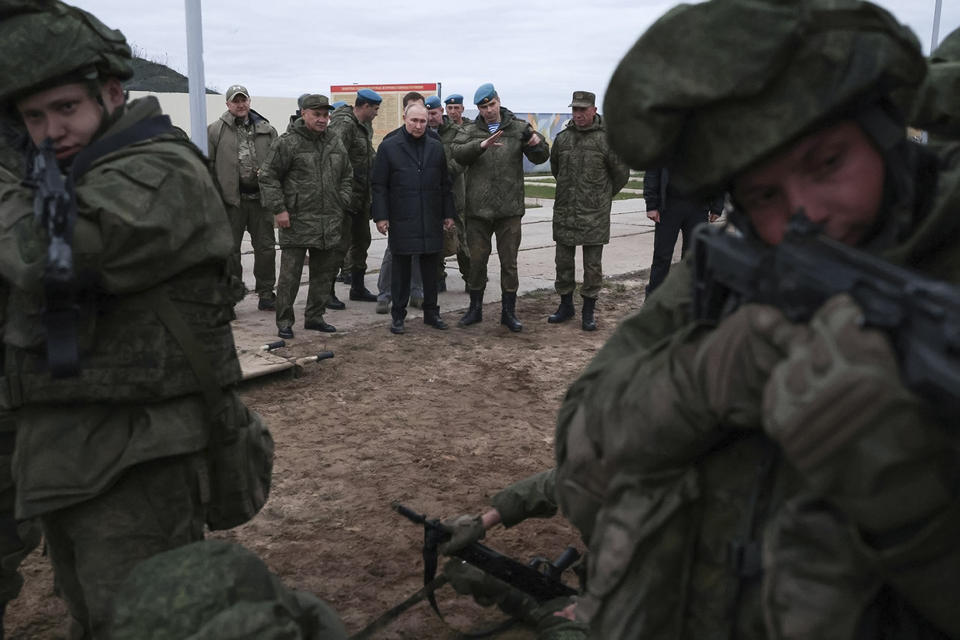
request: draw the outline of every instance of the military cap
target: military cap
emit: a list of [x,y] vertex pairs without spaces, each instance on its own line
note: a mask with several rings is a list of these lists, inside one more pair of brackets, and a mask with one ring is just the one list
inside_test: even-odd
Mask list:
[[478,106],[482,106],[494,99],[498,97],[498,95],[493,84],[491,83],[484,83],[476,91],[474,97],[474,104]]
[[343,106],[346,106],[347,104],[346,102],[341,100],[342,101],[337,101],[333,103],[331,105],[333,109],[337,109]]
[[246,88],[241,85],[236,84],[229,87],[225,93],[227,101],[231,101],[234,97],[241,94],[249,99],[250,95]]
[[425,105],[427,109],[433,109],[442,108],[442,104],[440,98],[436,96],[431,96],[425,99]]
[[301,105],[301,109],[327,109],[329,110],[333,108],[328,99],[327,96],[320,94],[310,94],[304,97]]
[[308,97],[311,94],[307,93],[304,93],[299,96],[297,102],[299,110],[303,108],[303,103],[304,99]]
[[596,97],[594,93],[586,91],[574,91],[573,93],[572,100],[569,107],[590,107],[595,106]]
[[605,120],[613,149],[633,168],[670,167],[674,185],[683,191],[704,193],[724,189],[732,178],[787,143],[834,120],[854,115],[883,102],[907,110],[927,69],[915,35],[879,6],[855,0],[796,0],[789,2],[757,2],[753,0],[727,0],[675,7],[654,23],[625,55],[612,76],[604,101]]
[[41,2],[22,0],[5,0],[0,6],[0,103],[7,103],[29,92],[68,82],[114,77],[124,81],[132,77],[131,51],[122,32],[107,27],[91,14],[58,1]]
[[382,103],[382,97],[376,92],[368,88],[364,88],[357,91],[357,99],[356,104],[361,105],[367,103],[378,105]]
[[443,102],[448,105],[452,104],[459,105],[463,105],[463,96],[460,94],[450,94]]

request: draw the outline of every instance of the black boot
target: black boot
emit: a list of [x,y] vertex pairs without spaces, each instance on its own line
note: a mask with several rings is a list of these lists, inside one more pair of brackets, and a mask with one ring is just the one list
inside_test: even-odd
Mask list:
[[335,285],[332,281],[331,286],[330,297],[325,306],[327,309],[336,310],[343,310],[347,307],[343,302],[338,299],[335,292]]
[[441,317],[438,309],[424,310],[423,322],[427,325],[432,326],[437,329],[444,330],[449,327]]
[[561,301],[556,312],[548,317],[548,323],[562,323],[574,317],[575,313],[572,300],[572,293],[561,294]]
[[378,297],[365,287],[364,278],[364,272],[357,270],[352,272],[351,281],[351,287],[349,295],[349,299],[352,301],[376,302]]
[[336,281],[345,284],[350,285],[352,284],[352,280],[350,271],[345,270],[341,269],[338,276],[337,275]]
[[594,315],[596,300],[596,298],[583,297],[582,318],[582,329],[585,331],[594,331],[597,327]]
[[391,333],[399,335],[405,333],[404,323],[404,319],[406,315],[406,308],[402,309],[391,309],[392,320],[390,328]]
[[482,321],[482,312],[484,289],[479,290],[470,290],[470,306],[468,310],[463,316],[458,323],[461,326],[468,326]]
[[520,332],[522,329],[522,325],[516,316],[516,292],[509,293],[503,292],[502,305],[501,324],[505,325],[512,332]]

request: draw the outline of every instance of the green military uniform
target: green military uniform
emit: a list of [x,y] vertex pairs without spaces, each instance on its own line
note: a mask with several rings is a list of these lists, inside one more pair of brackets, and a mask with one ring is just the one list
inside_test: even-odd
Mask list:
[[537,146],[528,146],[526,140],[533,131],[529,122],[518,120],[509,109],[501,108],[500,130],[504,132],[500,140],[503,146],[483,149],[479,145],[491,135],[481,115],[475,121],[466,123],[456,135],[451,145],[453,159],[468,168],[465,179],[467,234],[467,241],[471,260],[470,289],[475,292],[485,290],[487,279],[487,264],[491,251],[491,238],[496,234],[498,255],[501,263],[501,288],[504,293],[516,293],[518,288],[517,259],[521,235],[521,219],[525,212],[522,156],[526,157],[536,165],[549,159],[549,146],[543,136]]
[[960,28],[947,35],[931,55],[929,61],[929,71],[911,117],[910,124],[929,131],[934,142],[956,140],[960,134],[960,120],[957,113],[957,106],[960,102],[960,37]]
[[[3,615],[6,604],[17,597],[24,582],[17,569],[24,557],[40,543],[40,529],[38,523],[32,520],[20,522],[14,518],[15,490],[12,474],[12,459],[15,443],[15,419],[6,402],[0,402],[0,630],[2,630]],[[0,183],[17,184],[22,179],[23,169],[22,158],[0,140]],[[2,338],[10,287],[0,278],[0,338]],[[0,370],[0,388],[5,390],[8,384],[4,373]],[[4,353],[0,350],[0,364]]]
[[581,293],[585,299],[596,300],[602,285],[602,246],[609,242],[611,205],[613,196],[623,188],[629,177],[629,169],[610,149],[605,127],[600,116],[595,114],[592,124],[582,130],[571,120],[555,138],[551,153],[551,170],[556,180],[556,195],[553,213],[553,238],[556,243],[556,291],[566,303],[575,288],[575,246],[582,246],[584,277]]
[[239,121],[227,111],[216,121],[208,126],[208,154],[225,202],[234,240],[234,252],[230,262],[231,274],[240,279],[239,288],[243,288],[240,250],[244,231],[249,231],[254,252],[254,272],[256,292],[261,301],[272,304],[275,298],[274,290],[276,279],[274,220],[261,204],[258,174],[272,143],[277,137],[277,132],[266,119],[251,110],[246,121]]
[[[458,244],[457,255],[458,268],[465,283],[469,283],[470,265],[470,256],[466,233],[466,183],[465,168],[453,159],[452,145],[461,127],[445,117],[437,132],[443,144],[448,161],[448,170],[453,178],[452,191],[454,199],[454,204],[457,215],[455,221]],[[441,277],[445,277],[445,270],[441,261]]]
[[236,544],[218,540],[206,540],[158,555],[138,565],[128,578],[118,602],[110,637],[114,640],[199,640],[213,638],[220,640],[347,640],[346,630],[334,610],[311,594],[287,588],[255,554]]
[[370,178],[375,152],[372,145],[372,126],[368,123],[360,123],[354,113],[352,106],[346,105],[333,111],[329,126],[330,132],[338,137],[347,151],[352,169],[352,192],[349,204],[346,208],[343,224],[340,251],[337,266],[341,264],[344,271],[353,274],[359,271],[361,278],[367,269],[367,256],[371,240],[370,225],[369,221],[371,200]]
[[346,150],[338,138],[327,131],[317,133],[308,129],[301,118],[273,144],[260,174],[260,182],[264,205],[272,215],[288,211],[291,227],[279,229],[281,260],[277,294],[277,325],[279,329],[290,328],[294,322],[293,306],[299,287],[305,256],[310,251],[309,274],[310,278],[304,323],[322,323],[324,310],[330,293],[336,266],[339,262],[343,222],[352,194],[353,171]]
[[[79,374],[53,378],[48,367],[43,276],[49,239],[34,217],[32,192],[20,185],[0,184],[0,277],[10,284],[10,298],[4,331],[6,380],[5,407],[14,410],[18,433],[13,462],[17,518],[40,518],[57,585],[87,637],[102,637],[117,589],[132,567],[145,557],[202,538],[207,504],[220,503],[211,490],[206,451],[214,423],[224,425],[235,416],[255,423],[231,387],[241,377],[230,325],[233,315],[225,268],[233,245],[221,197],[202,155],[161,114],[157,100],[149,96],[104,113],[86,169],[73,176],[77,215],[72,240],[78,310],[76,322]],[[55,79],[64,84],[131,77],[130,50],[120,32],[108,29],[92,15],[58,3],[15,3],[0,10],[0,101],[6,105]],[[208,406],[198,390],[220,387],[225,406]]]
[[[958,450],[955,432],[903,386],[887,339],[858,325],[859,310],[841,297],[829,301],[808,324],[791,324],[769,306],[746,305],[714,327],[694,324],[691,312],[692,259],[677,267],[636,316],[627,319],[567,393],[557,425],[557,496],[564,514],[582,531],[590,550],[586,595],[577,603],[577,616],[590,622],[593,636],[605,638],[723,638],[754,639],[943,638],[960,636],[960,618],[954,598],[960,578],[960,505],[952,475]],[[925,72],[917,40],[882,9],[866,3],[807,2],[784,4],[732,1],[677,7],[649,29],[620,64],[608,88],[605,112],[615,150],[634,167],[670,165],[675,182],[694,192],[710,192],[776,150],[831,122],[854,120],[878,148],[890,177],[877,226],[860,248],[956,285],[960,282],[960,226],[954,213],[960,205],[960,171],[953,153],[943,162],[904,140],[903,128],[874,91],[882,86],[902,109]]]

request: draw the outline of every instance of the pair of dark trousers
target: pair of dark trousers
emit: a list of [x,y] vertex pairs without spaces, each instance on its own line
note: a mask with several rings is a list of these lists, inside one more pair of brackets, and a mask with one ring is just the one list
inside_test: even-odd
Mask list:
[[685,255],[691,245],[693,231],[698,225],[708,222],[708,210],[701,204],[691,203],[674,198],[670,204],[669,209],[660,212],[660,222],[655,224],[654,248],[649,281],[646,291],[647,295],[651,293],[663,282],[669,271],[678,235],[682,235],[681,256]]
[[368,253],[371,242],[370,220],[367,212],[360,213],[346,212],[341,229],[341,243],[339,248],[340,256],[337,263],[342,271],[350,273],[354,271],[361,271],[366,274]]
[[521,237],[521,215],[492,220],[481,218],[471,218],[467,226],[468,249],[470,258],[470,270],[469,289],[474,290],[482,290],[486,288],[487,278],[487,265],[492,249],[491,237],[496,236],[497,250],[501,266],[501,291],[507,293],[515,293],[519,286],[517,260]]
[[423,307],[424,312],[440,310],[437,303],[437,269],[440,258],[440,253],[422,254],[417,256],[392,254],[392,281],[391,285],[392,297],[392,316],[396,319],[404,319],[410,293],[410,284],[413,258],[418,259],[423,282]]
[[310,255],[308,296],[304,313],[306,322],[319,322],[323,320],[323,314],[330,297],[335,267],[340,257],[336,250],[301,247],[285,247],[281,250],[280,273],[277,287],[276,320],[277,328],[288,328],[294,325],[295,317],[293,308],[300,286],[304,262],[308,251]]
[[[583,279],[582,296],[590,298],[596,298],[601,290],[603,277],[602,272],[602,257],[603,245],[583,245],[582,250],[584,274]],[[555,256],[556,274],[555,289],[558,294],[562,295],[572,293],[575,288],[575,262],[576,246],[557,242]]]
[[233,236],[233,251],[229,264],[230,272],[242,281],[241,246],[244,232],[249,231],[254,254],[254,274],[256,291],[259,297],[272,299],[276,282],[276,240],[274,232],[274,218],[262,206],[259,198],[242,197],[239,206],[226,205],[226,209]]

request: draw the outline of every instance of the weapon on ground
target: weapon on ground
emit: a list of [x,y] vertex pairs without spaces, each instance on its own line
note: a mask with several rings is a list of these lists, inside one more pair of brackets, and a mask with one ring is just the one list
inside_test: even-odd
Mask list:
[[[561,574],[581,556],[574,547],[568,547],[554,563],[542,558],[535,558],[529,565],[519,562],[484,545],[475,542],[450,554],[478,568],[530,596],[540,603],[557,598],[576,595],[577,591],[561,582]],[[412,521],[424,525],[424,584],[428,587],[436,574],[438,546],[452,537],[449,531],[438,519],[430,519],[402,505],[394,503],[393,507],[397,512]],[[432,589],[428,588],[427,597],[435,612],[440,615]]]
[[932,403],[944,417],[960,416],[960,287],[922,275],[826,237],[800,212],[792,218],[783,241],[775,247],[764,246],[727,226],[700,225],[694,235],[695,267],[693,302],[694,318],[699,321],[715,322],[744,303],[770,304],[778,308],[793,322],[808,321],[829,297],[841,293],[848,293],[864,311],[864,325],[884,331],[890,338],[898,357],[903,378],[908,387]]
[[79,358],[77,338],[78,308],[76,301],[76,277],[73,260],[72,241],[77,212],[71,185],[65,182],[57,164],[53,140],[48,138],[33,153],[28,169],[27,184],[35,190],[34,203],[35,218],[48,237],[48,245],[44,276],[45,307],[44,322],[47,334],[47,358],[51,376],[58,378],[74,376],[79,374]]

